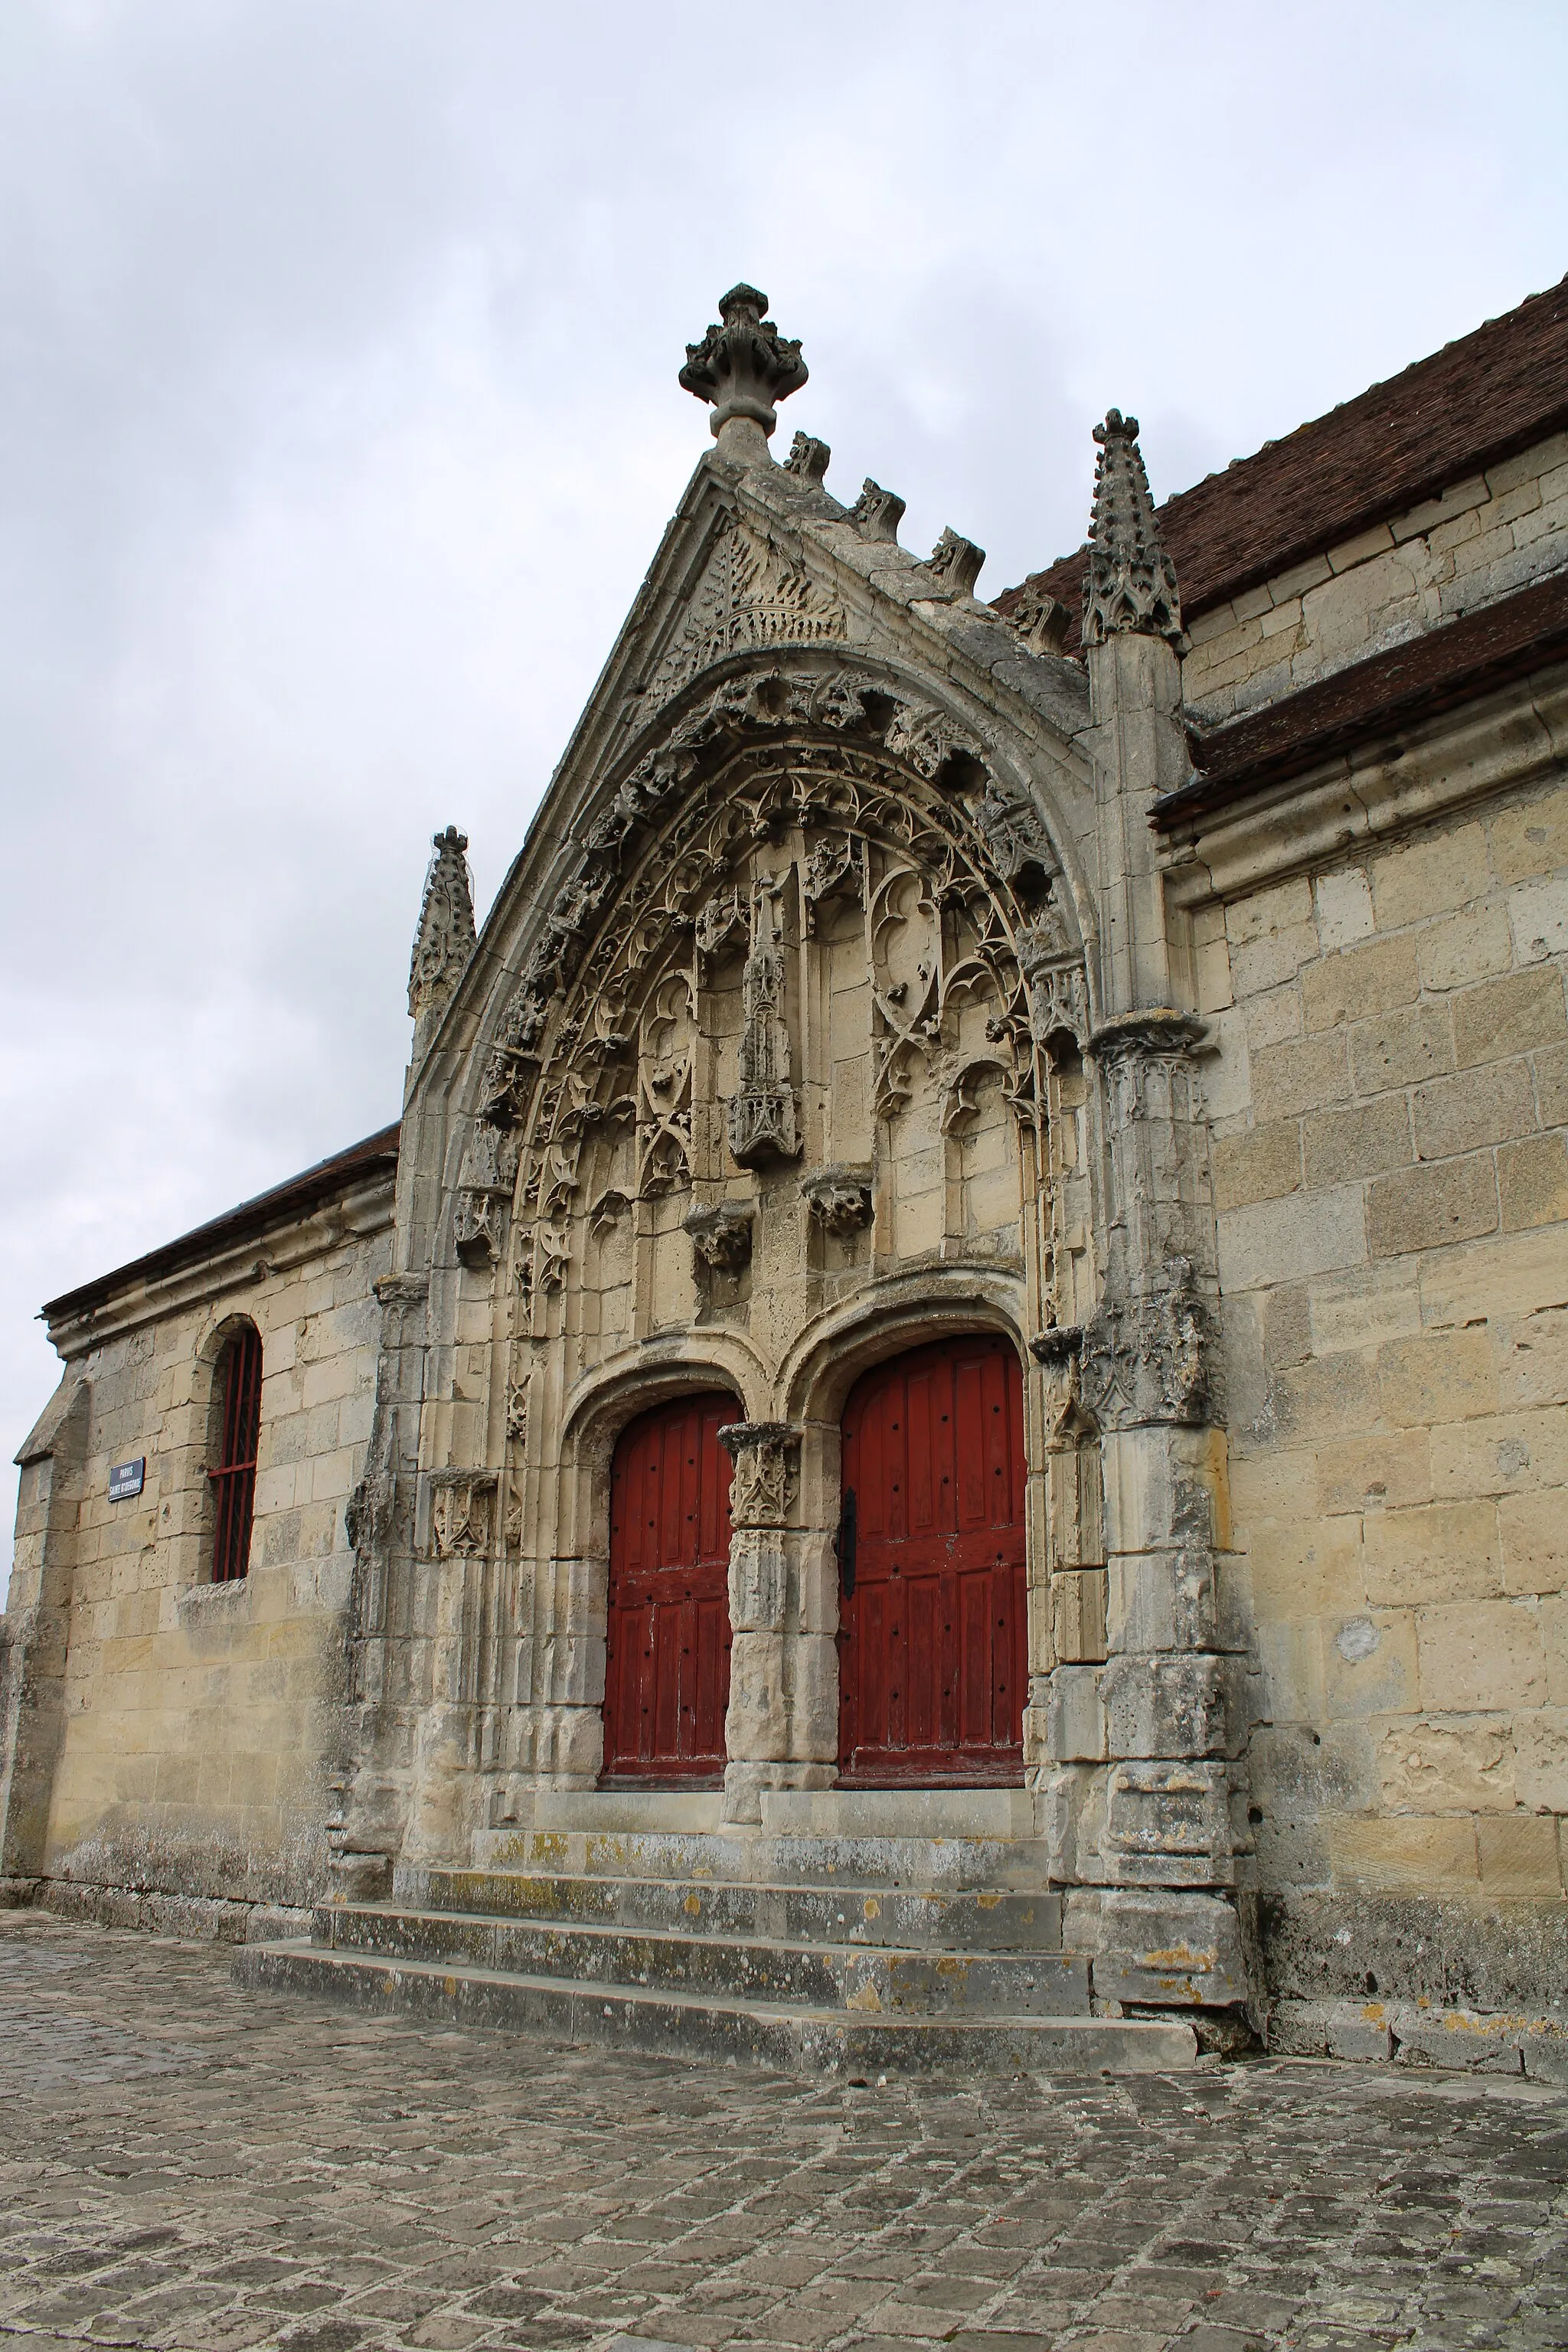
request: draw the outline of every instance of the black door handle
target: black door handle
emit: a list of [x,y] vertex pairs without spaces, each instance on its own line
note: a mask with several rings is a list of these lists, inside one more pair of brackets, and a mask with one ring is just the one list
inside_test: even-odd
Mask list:
[[857,1501],[854,1488],[845,1488],[843,1495],[839,1525],[834,1546],[838,1562],[841,1593],[846,1600],[854,1594],[856,1580],[857,1525]]

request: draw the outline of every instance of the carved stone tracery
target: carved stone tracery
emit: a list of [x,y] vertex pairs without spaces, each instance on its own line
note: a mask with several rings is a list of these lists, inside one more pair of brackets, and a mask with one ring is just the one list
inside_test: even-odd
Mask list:
[[[923,1066],[943,1091],[946,1130],[973,1113],[974,1086],[989,1076],[1026,1123],[1046,1117],[1044,1069],[1061,1039],[1081,1047],[1089,1024],[1083,961],[1052,887],[1058,864],[1036,804],[980,735],[878,672],[803,652],[721,677],[634,759],[588,828],[524,968],[487,1058],[458,1209],[462,1253],[478,1265],[503,1258],[505,1216],[515,1197],[514,1278],[533,1330],[566,1277],[590,1145],[635,1125],[637,1159],[602,1196],[652,1198],[692,1181],[697,996],[710,971],[744,948],[738,1085],[725,1115],[731,1160],[743,1167],[797,1158],[802,1143],[790,1025],[790,961],[833,902],[864,908],[873,976],[871,1059],[876,1115],[896,1118]],[[972,1005],[984,1011],[984,1043],[965,1043]]]
[[731,1522],[737,1531],[786,1525],[796,1483],[801,1431],[790,1423],[742,1423],[728,1424],[718,1432],[720,1442],[730,1454],[734,1466],[730,1499]]
[[499,1480],[496,1471],[446,1471],[431,1472],[431,1547],[434,1557],[441,1559],[482,1557],[489,1552],[495,1532],[495,1504]]

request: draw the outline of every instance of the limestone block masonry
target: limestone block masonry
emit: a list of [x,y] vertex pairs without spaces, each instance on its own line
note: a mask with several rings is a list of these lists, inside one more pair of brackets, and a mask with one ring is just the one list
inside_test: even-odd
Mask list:
[[[793,2065],[1172,2065],[1244,2046],[1568,2074],[1568,289],[1554,291],[1184,497],[1204,597],[1190,612],[1131,417],[1105,416],[1074,654],[1061,567],[984,605],[979,546],[950,528],[923,562],[898,542],[903,499],[873,482],[843,504],[810,434],[774,461],[777,407],[808,381],[802,352],[742,284],[680,371],[713,431],[500,895],[477,932],[461,833],[437,836],[409,973],[414,1040],[400,1129],[49,1310],[67,1376],[25,1452],[17,1573],[0,1651],[5,1868],[11,1896],[249,1934],[246,1979],[446,2015]],[[264,1371],[250,1574],[205,1582],[216,1364],[237,1314],[260,1330]],[[144,1454],[143,1496],[110,1505],[107,1467]]]

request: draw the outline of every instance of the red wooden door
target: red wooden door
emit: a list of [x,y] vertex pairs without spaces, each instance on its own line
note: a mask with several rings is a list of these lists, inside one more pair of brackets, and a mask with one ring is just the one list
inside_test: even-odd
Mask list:
[[631,1423],[617,1444],[612,1471],[604,1778],[721,1781],[725,1759],[724,1721],[729,1692],[731,1634],[728,1610],[731,1462],[716,1439],[719,1428],[742,1417],[735,1401],[723,1393],[682,1397]]
[[847,1583],[853,1520],[853,1591],[840,1596],[840,1776],[869,1785],[1010,1782],[1022,1778],[1022,1711],[1026,1672],[1022,1381],[1016,1352],[998,1336],[974,1335],[921,1349],[875,1369],[852,1391],[843,1425],[844,1519],[840,1530],[841,1587]]

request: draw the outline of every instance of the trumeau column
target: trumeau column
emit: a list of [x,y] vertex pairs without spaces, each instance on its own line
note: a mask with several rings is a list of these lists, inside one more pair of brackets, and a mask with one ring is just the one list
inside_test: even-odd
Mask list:
[[734,1465],[730,1504],[732,1532],[728,1574],[731,1637],[730,1699],[726,1718],[725,1817],[734,1822],[757,1822],[763,1789],[827,1785],[834,1777],[835,1741],[825,1750],[816,1696],[827,1683],[815,1653],[833,1633],[812,1629],[812,1610],[803,1602],[810,1535],[790,1525],[801,1483],[800,1456],[805,1432],[790,1423],[740,1423],[721,1429],[719,1435]]
[[1245,1743],[1245,1656],[1224,1629],[1217,1550],[1228,1539],[1226,1449],[1217,1392],[1217,1266],[1196,1019],[1173,1005],[1167,914],[1150,819],[1150,803],[1187,774],[1175,572],[1159,540],[1133,421],[1111,411],[1103,426],[1083,616],[1092,709],[1086,743],[1095,768],[1101,922],[1100,1024],[1090,1041],[1108,1152],[1103,1296],[1079,1328],[1045,1334],[1036,1350],[1070,1388],[1072,1414],[1100,1431],[1105,1575],[1104,1661],[1058,1664],[1047,1706],[1048,1804],[1054,1872],[1068,1885],[1067,1937],[1092,1953],[1095,1992],[1105,2002],[1236,2011],[1249,1999],[1250,1847],[1241,1755]]

